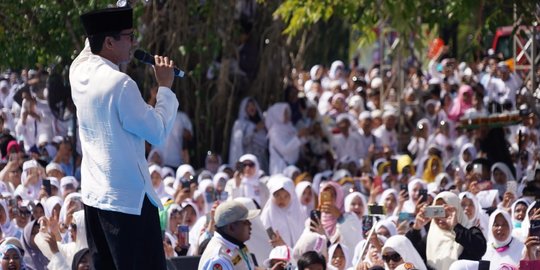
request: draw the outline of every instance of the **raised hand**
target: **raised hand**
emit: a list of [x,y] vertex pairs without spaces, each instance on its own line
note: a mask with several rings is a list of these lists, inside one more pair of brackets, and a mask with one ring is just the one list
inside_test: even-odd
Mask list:
[[174,62],[167,57],[165,57],[156,55],[154,56],[155,64],[154,66],[155,76],[159,86],[170,88],[172,87],[172,85],[174,78]]

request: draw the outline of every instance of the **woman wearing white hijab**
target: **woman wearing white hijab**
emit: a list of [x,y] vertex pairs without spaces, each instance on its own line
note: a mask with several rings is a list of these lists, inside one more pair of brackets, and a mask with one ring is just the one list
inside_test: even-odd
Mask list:
[[156,193],[160,199],[164,197],[167,197],[168,195],[165,191],[165,187],[163,183],[162,173],[162,169],[159,165],[155,164],[149,166],[149,171],[151,178],[153,188]]
[[502,264],[507,264],[512,266],[516,269],[518,269],[520,260],[522,256],[522,252],[525,246],[521,241],[512,236],[512,223],[510,215],[506,211],[502,211],[498,209],[491,214],[489,221],[489,239],[487,245],[487,249],[482,259],[490,261],[490,270],[499,270]]
[[294,246],[302,233],[304,228],[304,222],[307,217],[303,213],[296,195],[293,182],[288,178],[283,175],[274,175],[269,179],[268,184],[270,193],[272,196],[270,200],[263,209],[261,215],[261,220],[265,228],[272,228],[274,232],[280,236],[287,246],[294,247]]
[[503,197],[503,196],[506,191],[506,186],[508,181],[515,181],[515,179],[512,173],[509,168],[506,164],[501,162],[496,162],[498,163],[493,164],[491,168],[491,181],[493,185],[493,189],[497,189],[499,192],[499,197]]
[[338,244],[334,244],[329,247],[329,259],[327,263],[327,269],[330,270],[341,270],[352,269],[351,259],[349,256],[349,252],[347,247],[341,244],[337,243]]
[[210,211],[215,200],[214,195],[214,189],[215,191],[214,185],[212,180],[208,179],[203,179],[199,184],[198,189],[198,193],[201,195],[197,197],[194,194],[194,201],[198,208],[200,214],[202,215],[206,215]]
[[384,190],[383,192],[379,198],[378,203],[378,204],[383,206],[386,211],[386,216],[389,217],[393,216],[396,214],[397,215],[396,211],[398,208],[398,193],[395,189],[391,188]]
[[367,203],[365,196],[359,192],[353,192],[346,196],[345,198],[344,205],[346,214],[347,213],[354,213],[358,218],[361,222],[363,216],[368,214],[368,210]]
[[400,235],[396,235],[387,239],[382,249],[382,255],[385,266],[385,270],[394,270],[398,266],[402,264],[407,262],[412,263],[415,267],[415,269],[424,270],[428,270],[422,258],[418,253],[411,242],[407,237]]
[[522,223],[521,230],[521,235],[525,235],[523,237],[523,242],[528,236],[528,235],[530,227],[530,218],[533,213],[534,209],[538,208],[537,207],[536,205],[537,201],[532,201],[526,211],[525,217]]
[[243,154],[253,154],[259,158],[259,161],[263,170],[267,171],[268,167],[268,160],[266,152],[268,147],[267,131],[264,125],[264,121],[262,112],[258,104],[254,98],[250,97],[246,97],[241,102],[238,117],[233,126],[231,137],[229,159],[230,163],[237,161]]
[[300,206],[303,212],[306,217],[310,215],[311,211],[315,209],[316,203],[316,199],[315,201],[316,196],[311,183],[307,181],[302,181],[296,185],[295,190],[298,199],[300,203]]
[[528,234],[528,230],[526,233],[522,229],[522,225],[526,217],[527,211],[528,206],[529,208],[530,200],[522,198],[517,200],[512,204],[511,209],[511,214],[512,222],[513,226],[512,235],[523,242],[524,242]]
[[397,235],[397,228],[393,221],[389,219],[385,219],[377,222],[377,224],[375,227],[375,232],[379,235],[381,235],[387,238]]
[[9,214],[8,207],[6,203],[6,200],[2,199],[0,199],[0,207],[2,208],[0,211],[0,220],[1,232],[3,235],[2,239],[6,238],[7,237],[15,237],[19,238],[22,234],[22,230],[17,228],[16,222],[11,220]]
[[419,178],[416,178],[411,180],[408,184],[408,191],[409,199],[404,203],[402,211],[405,212],[411,213],[415,213],[416,211],[416,206],[417,202],[420,197],[420,190],[423,189],[427,189],[427,185],[426,185],[425,181]]
[[240,181],[238,186],[237,179],[233,178],[228,181],[225,187],[225,190],[228,194],[228,199],[231,200],[235,198],[242,197],[253,198],[262,208],[265,204],[269,197],[268,189],[265,184],[260,181],[259,165],[257,157],[251,154],[246,154],[239,158],[239,161],[242,165],[242,172],[240,172]]
[[23,200],[28,200],[33,201],[38,199],[39,193],[42,183],[42,170],[36,160],[29,160],[23,163],[23,170],[21,174],[21,184],[16,188],[14,192],[14,196],[20,195]]
[[290,119],[291,115],[289,104],[281,102],[273,105],[268,109],[265,122],[268,130],[270,161],[269,171],[270,175],[275,174],[282,173],[285,168],[289,165],[295,164],[298,160],[301,146],[305,141],[304,136],[308,134],[304,128],[297,132]]
[[45,216],[49,219],[55,212],[52,210],[56,210],[56,213],[57,218],[59,218],[61,209],[63,205],[64,201],[61,197],[56,196],[52,196],[48,198],[47,199],[44,204]]
[[470,228],[474,226],[479,228],[483,233],[486,239],[488,235],[488,225],[489,217],[486,213],[481,207],[475,195],[469,192],[461,192],[459,196],[461,203],[462,208],[467,218],[462,224],[466,228]]
[[[442,206],[445,208],[446,217],[432,219],[425,217],[425,206],[420,210],[416,217],[415,222],[412,228],[406,235],[413,244],[421,256],[426,258],[427,266],[437,270],[448,270],[451,264],[459,259],[478,260],[484,255],[486,248],[486,241],[482,233],[477,227],[465,228],[462,224],[467,218],[461,207],[458,196],[451,192],[444,191],[437,195],[434,200],[433,205]],[[429,231],[425,239],[421,235],[420,230],[431,221]]]
[[461,148],[459,154],[459,164],[461,168],[462,171],[465,171],[467,165],[471,162],[476,158],[477,151],[475,147],[472,143],[465,143]]

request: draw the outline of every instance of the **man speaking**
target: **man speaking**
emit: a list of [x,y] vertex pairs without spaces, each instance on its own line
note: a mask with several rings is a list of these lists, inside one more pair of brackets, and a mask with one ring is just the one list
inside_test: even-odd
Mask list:
[[151,107],[144,102],[137,85],[129,76],[119,70],[119,65],[130,61],[132,50],[136,44],[134,37],[132,8],[111,8],[93,11],[82,15],[81,20],[88,38],[85,47],[72,64],[69,75],[73,100],[76,106],[82,150],[81,179],[82,200],[85,206],[85,222],[89,247],[95,269],[166,269],[164,254],[157,209],[163,207],[153,189],[145,156],[145,140],[153,144],[160,144],[166,137],[172,127],[178,106],[175,94],[171,91],[174,63],[166,57],[155,56],[154,72],[159,88],[155,108]]

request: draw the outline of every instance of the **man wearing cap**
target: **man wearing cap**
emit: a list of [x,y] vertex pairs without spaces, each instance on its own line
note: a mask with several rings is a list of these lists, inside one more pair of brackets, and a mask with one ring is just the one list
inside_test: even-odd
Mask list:
[[361,145],[359,155],[360,159],[365,160],[374,160],[379,157],[382,149],[380,142],[372,133],[372,119],[370,111],[364,111],[359,115],[358,120],[358,132],[360,139]]
[[200,259],[198,270],[255,270],[255,264],[247,247],[244,243],[249,240],[251,233],[251,224],[250,220],[259,215],[260,210],[249,210],[241,203],[233,200],[227,201],[219,205],[216,209],[214,218],[216,230]]
[[380,127],[373,131],[373,133],[380,141],[383,147],[387,147],[395,153],[398,153],[398,148],[397,133],[395,129],[397,122],[397,111],[394,109],[389,109],[384,111],[383,116],[383,123]]
[[84,48],[71,65],[69,75],[73,100],[76,106],[82,152],[81,177],[81,194],[84,205],[88,244],[93,263],[93,269],[166,269],[164,252],[157,208],[163,208],[152,186],[145,154],[145,140],[153,144],[159,144],[164,141],[172,127],[178,106],[176,95],[171,90],[174,64],[167,57],[155,56],[154,73],[159,87],[154,108],[147,105],[142,97],[137,85],[129,76],[119,70],[119,65],[129,62],[135,45],[133,25],[133,11],[130,7],[95,10],[82,15],[81,20],[88,38]]

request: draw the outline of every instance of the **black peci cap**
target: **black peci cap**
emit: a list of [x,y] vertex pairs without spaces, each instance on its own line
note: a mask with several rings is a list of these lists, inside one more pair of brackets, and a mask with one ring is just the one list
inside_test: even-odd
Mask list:
[[87,35],[89,36],[97,34],[104,33],[115,32],[127,29],[133,28],[133,9],[130,7],[123,7],[119,8],[109,8],[91,11],[80,16],[80,18]]

